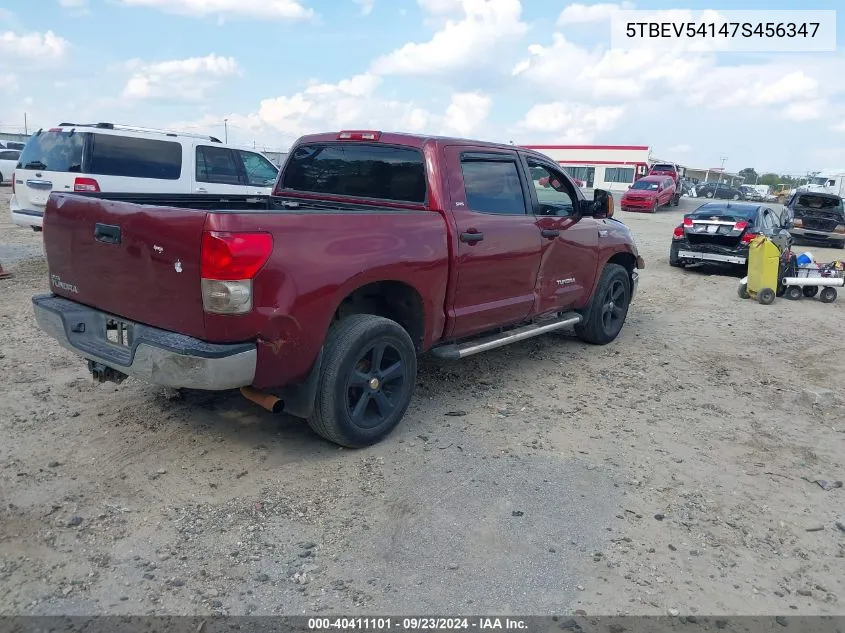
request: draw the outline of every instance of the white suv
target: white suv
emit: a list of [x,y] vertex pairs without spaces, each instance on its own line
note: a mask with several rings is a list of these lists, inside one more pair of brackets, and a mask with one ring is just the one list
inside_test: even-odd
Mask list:
[[41,229],[45,205],[51,192],[169,193],[182,194],[270,195],[279,169],[259,152],[222,143],[217,138],[118,125],[109,123],[79,124],[62,123],[59,127],[37,131],[27,142],[14,173],[12,197],[10,203],[12,221],[17,225]]

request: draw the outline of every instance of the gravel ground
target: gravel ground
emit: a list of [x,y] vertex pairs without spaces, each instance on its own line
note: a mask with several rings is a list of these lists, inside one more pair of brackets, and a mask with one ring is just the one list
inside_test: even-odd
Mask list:
[[[188,393],[173,401],[155,387],[130,380],[119,386],[92,384],[83,362],[40,334],[33,321],[29,298],[48,289],[38,234],[9,224],[7,190],[0,190],[0,262],[16,276],[0,283],[0,549],[0,614],[310,614],[469,613],[708,614],[845,614],[845,488],[824,489],[813,480],[845,480],[843,457],[845,358],[840,340],[844,298],[828,306],[812,299],[764,306],[736,297],[737,276],[714,270],[676,270],[666,262],[671,230],[691,201],[654,215],[618,214],[632,228],[647,264],[627,323],[616,343],[593,348],[564,335],[545,336],[449,365],[424,360],[414,401],[403,424],[385,442],[366,450],[346,451],[321,441],[300,421],[267,413],[235,394]],[[843,252],[813,248],[819,258],[835,258]]]

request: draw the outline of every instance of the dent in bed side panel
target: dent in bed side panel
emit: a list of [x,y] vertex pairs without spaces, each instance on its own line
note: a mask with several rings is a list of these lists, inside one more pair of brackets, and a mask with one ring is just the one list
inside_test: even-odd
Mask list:
[[254,386],[268,388],[302,380],[308,373],[319,352],[334,313],[343,298],[362,285],[375,281],[395,280],[407,283],[417,290],[422,299],[425,312],[425,345],[429,347],[443,326],[442,308],[445,295],[448,267],[448,253],[442,216],[430,211],[383,211],[373,210],[372,214],[286,212],[209,215],[207,229],[226,231],[269,231],[273,236],[274,244],[272,256],[254,279],[255,307],[252,313],[244,316],[206,315],[207,340],[216,342],[250,340],[259,332],[258,364]]

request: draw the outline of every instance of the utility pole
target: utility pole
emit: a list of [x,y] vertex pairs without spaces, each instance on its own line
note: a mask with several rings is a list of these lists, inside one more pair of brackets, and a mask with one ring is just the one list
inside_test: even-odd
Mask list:
[[228,119],[224,119],[224,143],[228,144],[228,126],[227,128]]
[[27,112],[24,112],[24,123],[25,135],[28,135]]

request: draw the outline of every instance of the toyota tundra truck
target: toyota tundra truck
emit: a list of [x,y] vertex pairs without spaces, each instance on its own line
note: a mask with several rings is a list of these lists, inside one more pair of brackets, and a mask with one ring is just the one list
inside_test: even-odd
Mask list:
[[344,447],[363,447],[381,440],[400,422],[412,398],[420,353],[452,361],[555,330],[572,328],[582,340],[601,346],[614,340],[623,326],[643,263],[628,227],[613,218],[613,197],[599,189],[590,201],[554,161],[542,154],[510,145],[372,131],[347,131],[300,137],[268,196],[51,193],[42,223],[51,293],[32,297],[37,324],[63,346],[87,360],[96,380],[120,382],[129,375],[165,387],[210,390],[240,389],[253,402],[306,419],[317,434]]

